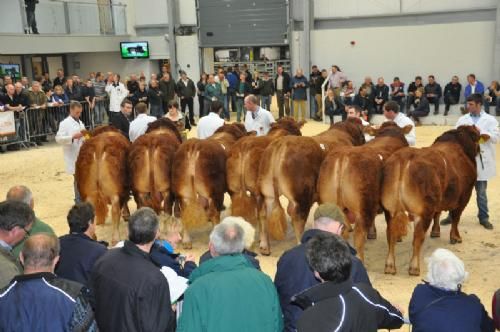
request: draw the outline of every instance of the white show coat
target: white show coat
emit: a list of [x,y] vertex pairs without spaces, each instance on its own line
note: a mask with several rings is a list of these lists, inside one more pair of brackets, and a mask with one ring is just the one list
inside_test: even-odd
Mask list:
[[496,159],[495,144],[500,140],[499,124],[496,118],[482,111],[478,120],[475,124],[470,114],[466,114],[459,118],[456,124],[456,128],[462,125],[475,125],[479,130],[481,134],[486,134],[491,137],[489,140],[481,144],[480,145],[480,155],[476,155],[476,161],[478,177],[477,181],[487,181],[496,175]]
[[133,142],[139,137],[145,133],[147,129],[149,123],[156,121],[157,119],[156,117],[147,115],[148,114],[139,114],[131,123],[130,121],[129,132],[129,137],[131,142]]
[[58,131],[55,138],[56,142],[63,145],[63,150],[65,165],[66,172],[71,175],[74,175],[75,171],[75,165],[80,149],[80,148],[84,141],[83,137],[79,139],[73,140],[72,136],[76,133],[81,131],[85,129],[84,125],[81,120],[76,121],[73,117],[69,116],[60,123]]
[[[416,142],[416,138],[415,125],[413,121],[408,117],[402,113],[400,111],[397,116],[392,120],[394,122],[401,128],[403,128],[408,125],[411,125],[412,127],[411,131],[407,134],[405,136],[406,139],[410,147],[411,146],[415,146]],[[389,120],[387,119],[386,121],[391,121]]]
[[271,124],[275,122],[274,118],[270,112],[258,106],[258,110],[254,113],[256,114],[255,118],[252,117],[252,111],[247,111],[245,119],[245,128],[248,132],[252,131],[256,131],[258,136],[262,136],[267,135],[271,127]]
[[105,91],[109,94],[110,98],[110,104],[109,108],[110,112],[120,112],[121,107],[120,105],[123,100],[128,96],[129,92],[124,85],[120,82],[119,81],[118,85],[113,84],[107,85],[106,84]]
[[220,118],[218,114],[211,111],[208,115],[200,118],[198,123],[197,130],[197,135],[199,139],[205,139],[213,135],[215,131],[219,128],[224,125],[224,119]]

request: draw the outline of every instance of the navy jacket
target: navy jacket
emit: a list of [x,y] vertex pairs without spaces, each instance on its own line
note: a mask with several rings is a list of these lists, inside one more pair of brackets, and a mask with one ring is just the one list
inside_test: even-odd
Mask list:
[[[290,87],[292,90],[292,99],[295,100],[307,100],[307,95],[306,91],[309,84],[307,79],[305,76],[297,77],[299,76],[295,76],[291,79],[290,83]],[[297,87],[294,86],[297,84],[303,84],[303,86]]]
[[179,258],[180,254],[171,253],[167,251],[165,247],[155,242],[152,247],[150,252],[150,256],[152,260],[157,266],[161,267],[166,266],[171,268],[180,276],[188,279],[191,273],[197,266],[194,262],[186,261],[183,267],[180,263]]
[[[279,260],[277,266],[277,271],[274,282],[277,289],[280,300],[281,307],[284,315],[285,331],[295,331],[296,327],[296,323],[303,310],[295,304],[291,304],[291,298],[295,295],[320,283],[315,277],[313,272],[309,266],[306,256],[306,244],[309,240],[324,231],[312,229],[304,233],[301,240],[301,244],[285,252]],[[363,283],[371,285],[367,272],[361,261],[356,256],[356,251],[351,247],[352,259],[351,278],[354,283]]]
[[412,295],[409,306],[409,317],[412,324],[414,332],[439,332],[443,331],[464,332],[494,332],[493,322],[478,298],[474,295],[470,295],[460,292],[441,289],[425,283],[417,285]]
[[60,259],[55,271],[58,276],[87,285],[94,263],[108,250],[105,246],[82,233],[73,233],[60,237]]

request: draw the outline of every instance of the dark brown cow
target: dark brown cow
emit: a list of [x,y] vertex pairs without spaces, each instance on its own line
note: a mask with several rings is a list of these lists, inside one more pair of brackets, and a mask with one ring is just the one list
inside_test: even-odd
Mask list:
[[237,216],[241,216],[256,226],[258,220],[258,213],[262,204],[258,188],[258,166],[264,150],[271,142],[281,137],[288,135],[302,136],[300,129],[303,125],[305,121],[297,122],[292,117],[285,117],[272,124],[271,129],[267,136],[251,136],[240,139],[230,150],[227,161],[227,178],[228,190],[231,197],[231,203],[232,215]]
[[266,205],[266,218],[262,218],[260,230],[260,252],[265,255],[270,255],[269,234],[276,240],[284,239],[286,228],[286,218],[284,210],[279,201],[279,196],[284,195],[289,201],[287,211],[291,217],[297,241],[300,241],[311,206],[317,199],[317,192],[316,187],[320,166],[327,152],[336,146],[349,145],[361,145],[365,141],[361,123],[358,119],[351,119],[347,121],[334,124],[330,129],[314,137],[292,136],[286,136],[270,144],[263,153],[259,169],[259,189]]
[[92,133],[92,137],[85,141],[81,148],[76,162],[75,177],[78,189],[83,201],[89,202],[95,207],[96,213],[96,224],[99,225],[104,223],[108,210],[108,203],[112,208],[111,212],[112,220],[112,243],[116,243],[119,238],[119,225],[121,208],[126,206],[129,193],[129,186],[127,170],[127,157],[130,144],[127,138],[120,133],[117,129],[110,126],[104,126],[96,129]]
[[181,217],[184,227],[183,243],[185,248],[191,248],[190,231],[198,226],[203,225],[208,221],[218,224],[220,217],[220,212],[223,208],[224,194],[227,190],[226,173],[226,166],[227,154],[236,141],[246,135],[244,125],[234,123],[222,125],[210,138],[202,140],[194,138],[190,139],[181,145],[175,155],[172,176],[173,190],[181,209]]
[[321,166],[318,182],[318,190],[320,203],[332,202],[343,209],[350,222],[355,225],[354,241],[359,257],[364,261],[364,245],[367,232],[374,224],[374,219],[381,206],[380,201],[380,192],[382,183],[383,167],[383,160],[387,160],[390,155],[399,149],[408,146],[404,135],[411,131],[412,125],[401,128],[391,121],[383,123],[379,130],[368,126],[365,131],[376,138],[362,146],[349,146],[337,148],[327,155]]
[[162,210],[168,215],[172,215],[172,207],[173,201],[171,191],[171,173],[174,154],[182,143],[182,139],[174,123],[170,120],[166,118],[162,118],[149,124],[146,133],[138,138],[131,146],[128,161],[130,171],[131,187],[138,208],[145,206],[153,208],[159,215]]
[[413,249],[409,270],[409,275],[420,275],[420,253],[425,234],[434,218],[434,223],[431,235],[436,238],[440,235],[439,218],[441,211],[449,211],[452,219],[452,225],[450,233],[450,240],[452,244],[462,241],[458,229],[458,224],[460,217],[470,198],[477,176],[475,157],[478,152],[479,147],[478,143],[480,136],[476,128],[472,126],[462,126],[457,129],[448,131],[436,139],[432,146],[423,149],[405,148],[399,150],[388,158],[384,167],[384,175],[381,200],[386,213],[387,227],[387,236],[389,248],[384,273],[395,274],[396,270],[394,252],[396,239],[406,234],[409,220],[408,215],[415,218]]

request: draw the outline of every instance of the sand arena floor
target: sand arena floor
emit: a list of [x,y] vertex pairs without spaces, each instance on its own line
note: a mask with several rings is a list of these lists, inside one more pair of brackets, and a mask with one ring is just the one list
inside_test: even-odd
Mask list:
[[[73,202],[72,176],[65,174],[62,150],[56,143],[49,143],[41,147],[15,152],[11,152],[0,155],[0,196],[4,196],[9,187],[22,183],[32,189],[35,200],[35,209],[37,216],[52,226],[59,236],[67,233],[66,215]],[[491,298],[493,293],[500,285],[500,175],[488,184],[488,193],[491,221],[495,226],[494,231],[488,231],[479,225],[476,217],[477,211],[474,192],[473,198],[465,210],[459,226],[463,240],[463,244],[449,245],[449,225],[441,228],[441,238],[437,239],[426,238],[423,248],[423,257],[429,256],[434,249],[441,247],[451,249],[464,261],[470,276],[464,287],[464,291],[477,294],[487,309],[491,313]],[[422,264],[422,276],[418,277],[410,277],[407,272],[411,251],[412,230],[396,248],[396,262],[399,273],[395,276],[383,274],[387,247],[385,236],[385,220],[380,214],[376,219],[379,239],[367,241],[366,248],[366,266],[373,284],[388,300],[403,307],[407,311],[409,301],[414,287],[425,277],[426,264]],[[263,271],[274,279],[277,260],[284,251],[296,245],[290,222],[286,241],[278,242],[272,241],[272,256],[265,257],[259,256]],[[421,147],[430,145],[434,139],[450,127],[417,127],[417,146]],[[208,235],[212,225],[207,226],[193,234],[193,249],[188,251],[198,257],[207,249]],[[327,129],[326,125],[311,121],[303,129],[303,135],[313,135]],[[109,217],[105,225],[98,227],[97,232],[99,239],[110,241],[111,227]],[[122,222],[121,227],[122,239],[126,236],[126,228]],[[497,147],[497,164],[500,164],[500,143]],[[128,203],[131,211],[135,211],[135,204],[132,200]],[[230,206],[230,198],[226,195],[225,206]],[[314,206],[308,219],[310,224]],[[190,136],[195,137],[195,131],[191,131]]]

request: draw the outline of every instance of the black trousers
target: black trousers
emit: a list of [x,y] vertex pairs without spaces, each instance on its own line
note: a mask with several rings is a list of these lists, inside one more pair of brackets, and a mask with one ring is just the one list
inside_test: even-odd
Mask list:
[[184,115],[186,110],[186,106],[188,107],[189,113],[189,119],[192,124],[194,121],[194,110],[193,97],[186,97],[181,99],[181,111]]
[[445,110],[445,111],[449,111],[450,107],[450,105],[453,105],[458,104],[458,99],[452,96],[444,96]]
[[198,95],[199,109],[199,118],[201,118],[204,114],[204,97],[200,95]]
[[428,101],[430,104],[434,104],[434,111],[436,114],[439,110],[439,98],[437,97],[428,97]]
[[35,15],[35,8],[36,4],[34,2],[26,5],[26,9],[27,21],[29,27],[31,28],[32,32],[33,33],[37,34],[38,33]]

